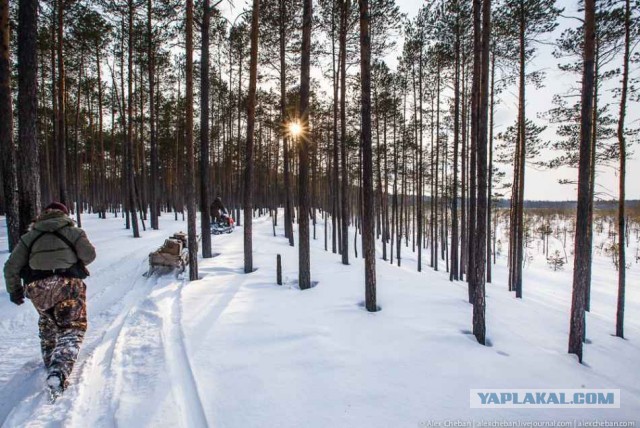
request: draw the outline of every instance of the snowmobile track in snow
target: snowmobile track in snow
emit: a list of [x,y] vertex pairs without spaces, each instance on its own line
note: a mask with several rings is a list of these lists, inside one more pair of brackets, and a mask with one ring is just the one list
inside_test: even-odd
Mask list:
[[165,350],[165,355],[169,373],[177,393],[175,397],[181,412],[181,419],[184,427],[208,426],[206,417],[184,341],[184,336],[181,324],[182,313],[181,306],[181,291],[184,284],[180,283],[173,292],[173,296],[158,303],[159,307],[164,304],[167,310],[161,310],[163,321],[162,326]]

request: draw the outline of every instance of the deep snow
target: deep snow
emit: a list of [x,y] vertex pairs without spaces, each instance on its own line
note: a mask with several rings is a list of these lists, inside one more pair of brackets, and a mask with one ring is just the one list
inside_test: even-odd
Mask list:
[[[199,263],[202,280],[190,283],[172,275],[146,279],[147,257],[169,234],[187,227],[168,213],[161,218],[161,231],[144,231],[142,239],[132,239],[119,217],[102,220],[87,214],[82,224],[99,251],[88,281],[89,329],[70,387],[54,406],[48,404],[43,389],[45,377],[39,354],[36,311],[28,303],[16,308],[2,288],[0,295],[0,421],[6,427],[42,426],[97,427],[107,426],[328,427],[415,427],[432,420],[638,420],[640,416],[640,343],[640,265],[634,263],[628,271],[626,341],[614,337],[617,280],[612,263],[604,256],[595,256],[591,312],[588,316],[584,366],[566,353],[571,289],[571,266],[554,273],[541,256],[534,257],[525,270],[524,300],[517,300],[506,289],[505,260],[500,258],[494,270],[494,283],[487,285],[487,332],[492,346],[479,346],[470,334],[472,308],[467,302],[466,284],[448,282],[448,273],[431,271],[425,251],[424,272],[417,273],[415,255],[403,246],[403,265],[399,268],[378,259],[378,300],[383,311],[373,314],[360,307],[364,297],[362,259],[352,259],[352,265],[343,267],[338,256],[324,250],[322,223],[318,223],[317,240],[312,240],[312,277],[319,285],[307,291],[297,290],[297,247],[290,247],[279,226],[274,238],[270,217],[254,219],[254,264],[258,271],[243,275],[242,226],[231,235],[213,236],[214,251],[222,255]],[[469,408],[469,388],[621,388],[621,409],[515,409],[493,410]],[[275,260],[282,253],[284,286],[275,285]],[[2,229],[0,248],[6,248],[6,232]]]

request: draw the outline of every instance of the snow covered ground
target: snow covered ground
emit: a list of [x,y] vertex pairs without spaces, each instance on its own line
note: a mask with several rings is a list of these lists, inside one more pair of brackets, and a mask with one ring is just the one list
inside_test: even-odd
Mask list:
[[[640,265],[634,263],[628,271],[626,341],[614,337],[617,280],[612,262],[604,256],[595,256],[592,310],[587,319],[588,343],[585,348],[585,366],[566,353],[571,289],[571,265],[554,273],[542,257],[534,258],[525,270],[524,300],[517,300],[506,289],[505,258],[498,259],[493,283],[487,286],[487,332],[492,346],[482,347],[470,336],[472,306],[468,305],[466,284],[448,282],[448,274],[425,268],[423,273],[416,272],[416,257],[404,247],[402,268],[378,260],[378,299],[383,311],[373,314],[362,309],[364,290],[361,258],[344,267],[337,256],[324,250],[322,224],[318,225],[318,240],[312,241],[312,277],[319,285],[307,291],[297,290],[297,249],[289,246],[280,226],[274,238],[270,217],[254,219],[255,273],[243,275],[242,227],[230,235],[213,236],[214,251],[221,255],[199,263],[202,280],[189,283],[171,276],[146,279],[147,257],[172,232],[186,229],[186,223],[164,214],[160,231],[145,231],[142,239],[132,239],[121,219],[84,216],[84,227],[99,251],[88,282],[89,330],[68,391],[53,405],[48,404],[43,388],[45,375],[39,353],[36,312],[28,303],[18,308],[10,303],[3,287],[0,295],[0,423],[7,427],[40,426],[95,427],[181,426],[186,427],[417,427],[434,420],[493,421],[537,421],[638,420],[640,416]],[[621,390],[621,409],[469,409],[469,388],[613,388]],[[282,254],[285,285],[277,287],[275,273],[276,254]],[[2,229],[0,248],[6,248],[6,232]]]

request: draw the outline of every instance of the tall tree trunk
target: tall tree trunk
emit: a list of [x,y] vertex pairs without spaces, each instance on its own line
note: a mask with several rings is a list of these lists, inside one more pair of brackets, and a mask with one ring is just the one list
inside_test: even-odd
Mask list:
[[514,287],[516,294],[516,298],[522,298],[524,253],[525,249],[524,242],[524,199],[526,155],[526,101],[525,97],[526,85],[526,52],[525,31],[524,0],[520,1],[520,30],[519,35],[520,39],[519,92],[518,140],[519,148],[518,152],[519,158],[517,163],[518,167],[518,174],[516,200],[515,250],[514,271]]
[[[594,84],[593,105],[592,109],[593,115],[592,120],[591,145],[591,150],[589,188],[589,200],[593,201],[595,193],[596,164],[597,142],[599,137],[598,132],[598,109],[600,82],[599,76],[600,70],[600,61],[599,56],[600,50],[599,46],[600,42],[596,33],[594,68]],[[586,281],[585,298],[585,311],[590,312],[591,290],[591,271],[589,271]],[[588,224],[590,225],[588,229],[589,241],[592,242],[593,228],[593,203],[591,203],[586,214]],[[592,255],[590,251],[588,265],[592,264]],[[583,340],[586,340],[586,331]]]
[[9,251],[13,250],[20,237],[20,222],[18,200],[18,186],[16,164],[16,150],[13,135],[13,115],[11,85],[11,66],[9,0],[0,0],[0,32],[2,47],[0,58],[0,124],[0,162],[2,173],[2,178]]
[[374,202],[372,144],[371,119],[371,49],[369,29],[369,0],[360,0],[359,4],[360,18],[361,100],[362,164],[363,211],[362,216],[363,254],[365,265],[365,307],[370,312],[377,312],[376,291],[376,272],[375,267],[376,263],[375,250],[375,211]]
[[[160,208],[158,186],[159,188],[159,171],[158,148],[156,125],[155,73],[155,50],[154,46],[152,17],[153,11],[153,0],[148,0],[147,31],[147,42],[149,93],[149,111],[150,133],[150,169],[151,167],[150,176],[151,180],[150,187],[150,217],[151,228],[155,230],[159,230],[159,212]],[[205,238],[203,236],[203,243]]]
[[475,247],[477,220],[477,207],[476,203],[477,199],[477,157],[479,114],[480,95],[481,61],[482,46],[481,45],[481,16],[482,0],[473,0],[473,24],[474,38],[472,84],[471,117],[471,127],[470,160],[469,164],[470,170],[469,178],[470,180],[469,195],[468,234],[468,260],[467,275],[469,298],[470,304],[475,301],[475,255],[476,251]]
[[37,101],[37,73],[38,69],[37,46],[38,0],[20,0],[18,8],[18,148],[17,164],[21,166],[18,170],[19,222],[20,234],[27,233],[30,224],[36,217],[40,210],[40,183],[39,150],[37,136],[38,110]]
[[301,60],[300,95],[299,111],[302,130],[298,143],[299,165],[299,210],[298,214],[299,230],[299,286],[302,291],[311,287],[310,268],[309,216],[310,210],[309,167],[310,128],[309,123],[310,83],[311,32],[313,8],[312,0],[303,0],[303,18]]
[[96,61],[98,92],[98,141],[100,153],[98,157],[99,183],[98,182],[99,192],[98,203],[101,217],[106,219],[106,205],[107,199],[105,157],[104,136],[103,113],[103,90],[101,68],[100,46],[96,46]]
[[468,198],[467,183],[468,176],[467,157],[468,153],[467,144],[467,107],[468,101],[466,95],[466,59],[463,51],[463,57],[461,61],[461,102],[462,106],[461,111],[461,183],[461,218],[460,225],[461,229],[460,258],[460,266],[459,271],[461,280],[464,280],[464,276],[467,271],[466,266],[468,256],[467,245],[467,234],[468,224],[467,213],[468,209],[467,196]]
[[593,110],[595,39],[595,0],[585,0],[585,11],[584,26],[585,30],[584,51],[584,63],[582,85],[581,125],[578,194],[575,241],[572,303],[568,352],[577,355],[579,362],[583,362],[583,340],[585,328],[585,292],[591,267],[589,263],[591,248],[588,219],[582,213],[587,212],[591,204],[589,188],[591,153],[591,141]]
[[[290,171],[290,155],[288,139],[285,132],[283,130],[283,168],[284,180],[285,202],[284,225],[285,235],[289,240],[290,246],[294,246],[293,221],[293,206],[292,187]],[[281,129],[286,129],[286,65],[286,0],[279,0],[279,10],[280,16],[279,23],[280,27],[279,31],[280,63],[280,101]]]
[[200,198],[202,250],[203,259],[212,257],[211,228],[210,203],[210,155],[209,132],[209,119],[210,67],[209,61],[210,27],[211,9],[209,0],[204,0],[202,5],[203,13],[201,28],[201,87],[200,94],[201,100],[200,105],[201,109],[200,120]]
[[618,216],[618,292],[616,318],[616,337],[624,338],[624,312],[625,300],[626,260],[625,253],[626,249],[625,242],[625,189],[626,167],[626,142],[624,133],[625,129],[626,106],[628,89],[630,54],[631,24],[631,15],[630,0],[625,0],[625,26],[624,47],[623,66],[622,87],[620,97],[620,109],[617,132],[620,156],[619,187]]
[[450,249],[451,253],[450,260],[451,258],[450,279],[451,281],[459,279],[458,243],[459,239],[458,224],[458,155],[459,143],[460,121],[460,22],[460,14],[458,1],[456,0],[455,7],[456,7],[455,42],[454,79],[454,112],[453,173],[451,218],[452,216],[451,235],[451,245]]
[[259,0],[253,0],[252,14],[251,33],[250,72],[249,90],[247,104],[247,134],[245,160],[244,195],[244,268],[245,273],[253,272],[252,228],[253,206],[254,144],[255,115],[256,97],[257,70],[258,48],[259,22],[259,9],[260,5]]
[[351,4],[351,0],[340,0],[341,10],[339,45],[340,58],[339,62],[340,66],[340,81],[341,91],[340,105],[341,115],[341,168],[342,172],[341,191],[341,242],[342,246],[341,250],[342,262],[345,266],[349,264],[348,248],[349,246],[348,232],[349,220],[349,175],[347,157],[346,136],[346,83],[347,35]]
[[186,165],[185,177],[186,194],[188,238],[189,262],[189,277],[191,281],[198,280],[198,267],[197,252],[198,248],[196,232],[196,207],[195,170],[195,157],[193,127],[194,115],[193,60],[193,0],[186,0],[186,113],[185,123]]
[[336,23],[336,15],[335,10],[337,2],[333,1],[332,6],[331,33],[332,43],[332,68],[333,98],[333,129],[332,133],[333,139],[333,178],[332,185],[333,191],[331,192],[332,198],[332,252],[335,254],[339,249],[337,248],[338,234],[338,225],[340,205],[339,162],[338,113],[339,103],[338,99],[339,81],[339,63],[336,67],[335,31]]
[[[140,237],[137,216],[137,210],[134,169],[133,122],[133,103],[134,103],[132,86],[134,77],[133,72],[133,44],[134,46],[133,33],[134,7],[133,0],[129,0],[128,47],[128,75],[127,82],[128,86],[127,93],[127,145],[126,168],[130,218],[134,238]],[[124,101],[124,93],[123,95],[123,103]]]
[[65,0],[57,0],[57,4],[58,8],[57,15],[58,24],[57,29],[57,49],[58,71],[58,115],[57,119],[58,125],[57,157],[58,175],[59,199],[61,203],[65,204],[68,202],[67,187],[67,165],[66,158],[67,154],[66,141],[67,134],[66,125],[66,97],[65,80],[66,78],[63,52],[64,46],[64,12]]
[[489,122],[489,139],[488,143],[489,147],[488,172],[487,184],[488,188],[487,197],[487,233],[486,276],[486,282],[491,283],[492,279],[491,244],[492,200],[493,163],[493,147],[494,125],[494,113],[495,73],[495,53],[491,54],[491,82],[489,92],[490,99],[489,106],[489,113],[490,117]]
[[[432,196],[434,201],[433,232],[432,252],[433,256],[433,266],[435,271],[438,271],[438,248],[439,246],[438,231],[439,198],[439,179],[440,157],[440,107],[441,85],[441,64],[440,59],[436,59],[436,105],[435,112],[436,116],[435,139],[435,154],[434,175],[432,179],[434,182],[434,191]],[[420,186],[422,186],[422,179],[420,179]],[[419,223],[418,227],[420,228],[421,224]],[[422,161],[421,163],[421,170],[422,168]]]
[[476,233],[474,237],[475,245],[475,272],[472,273],[474,282],[473,333],[480,344],[484,345],[486,341],[485,300],[485,280],[487,233],[487,141],[489,70],[489,51],[491,28],[491,0],[484,0],[482,11],[483,20],[482,27],[482,40],[480,92],[478,121],[477,156],[477,172],[478,176],[477,185],[477,210]]
[[74,132],[74,164],[73,173],[76,213],[76,222],[78,227],[82,227],[81,216],[81,186],[82,184],[80,171],[81,167],[79,160],[79,126],[80,116],[81,96],[84,62],[84,56],[81,51],[80,60],[80,66],[78,80],[78,84],[76,100],[76,110]]
[[53,169],[53,173],[50,178],[51,182],[49,186],[51,190],[50,194],[51,198],[59,199],[58,178],[57,172],[58,162],[58,146],[59,140],[58,117],[58,104],[57,85],[58,87],[56,63],[57,55],[57,20],[56,13],[58,6],[56,0],[52,0],[51,19],[51,61],[50,65],[51,69],[51,86],[52,108],[52,114],[51,118],[53,126],[53,138],[51,143],[52,149],[52,156],[54,165]]

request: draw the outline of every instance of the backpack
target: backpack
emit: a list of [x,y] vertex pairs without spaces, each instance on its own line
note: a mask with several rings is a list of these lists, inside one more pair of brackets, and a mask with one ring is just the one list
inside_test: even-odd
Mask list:
[[[26,285],[35,281],[44,279],[54,275],[59,275],[65,277],[83,279],[87,278],[90,274],[83,261],[78,256],[75,246],[63,235],[57,230],[53,231],[42,231],[30,244],[27,248],[27,263],[20,271],[20,276],[24,284]],[[78,261],[67,269],[45,270],[35,270],[30,267],[29,261],[33,245],[46,234],[50,234],[55,235],[58,239],[62,241],[72,250]]]

